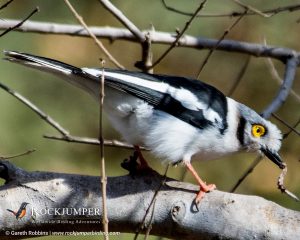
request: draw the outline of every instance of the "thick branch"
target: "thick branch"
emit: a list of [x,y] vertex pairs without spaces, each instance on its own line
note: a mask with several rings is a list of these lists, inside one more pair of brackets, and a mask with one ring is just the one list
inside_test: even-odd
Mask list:
[[[254,235],[258,239],[297,239],[300,235],[300,213],[286,209],[276,204],[259,197],[233,194],[217,191],[210,192],[201,202],[198,211],[192,203],[197,187],[193,185],[176,181],[168,178],[166,182],[157,195],[153,216],[146,217],[146,227],[152,219],[152,228],[150,234],[176,239],[252,239]],[[101,223],[98,216],[79,216],[69,215],[53,216],[45,214],[41,215],[42,209],[63,208],[100,208],[101,192],[99,184],[99,177],[70,174],[43,172],[28,172],[18,168],[5,161],[0,161],[0,177],[6,179],[6,184],[0,187],[0,210],[2,218],[6,221],[0,221],[0,236],[5,235],[5,232],[13,230],[17,232],[25,230],[54,231],[100,231]],[[107,192],[107,203],[110,225],[110,231],[127,232],[135,232],[147,209],[155,191],[159,187],[163,177],[151,170],[135,177],[128,176],[112,177],[108,179]],[[18,221],[8,209],[17,210],[22,202],[28,202],[28,213],[33,207],[36,213],[34,223],[30,222],[30,213]],[[76,219],[87,221],[95,220],[96,223],[83,224],[76,223],[71,225],[71,221]],[[60,219],[67,220],[64,224],[55,222]],[[24,235],[12,237],[16,239],[29,237]],[[49,220],[53,223],[44,222]]]
[[[292,49],[250,43],[231,40],[223,40],[218,46],[218,50],[242,53],[260,57],[268,57],[278,59],[285,62],[288,58],[294,57],[299,58],[300,54]],[[84,30],[82,26],[78,25],[61,24],[32,21],[26,21],[20,28],[14,29],[14,31],[29,32],[65,35],[82,36],[86,37],[90,35]],[[140,40],[135,37],[129,30],[120,28],[104,27],[89,27],[90,31],[98,37],[113,40],[126,40],[140,43]],[[185,47],[201,49],[213,49],[218,44],[218,40],[214,39],[210,39],[185,35],[178,41],[178,47]],[[148,31],[144,31],[144,35],[149,32],[152,44],[164,44],[171,45],[176,39],[177,35],[173,33]],[[17,24],[20,20],[15,20],[3,19],[0,23],[0,29],[6,29]]]

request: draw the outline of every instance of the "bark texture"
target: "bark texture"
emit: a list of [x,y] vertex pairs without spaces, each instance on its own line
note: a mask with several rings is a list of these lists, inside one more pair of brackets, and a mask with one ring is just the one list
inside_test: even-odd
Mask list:
[[[300,213],[282,207],[260,197],[226,193],[216,190],[206,195],[197,208],[193,203],[197,186],[167,178],[165,184],[161,186],[164,177],[153,171],[147,171],[133,177],[129,175],[108,178],[107,193],[107,203],[109,223],[109,231],[128,232],[134,233],[140,225],[157,189],[159,189],[155,202],[145,220],[144,226],[152,226],[150,234],[176,239],[300,239]],[[8,231],[78,231],[101,231],[101,189],[99,177],[47,172],[28,172],[17,167],[6,161],[0,161],[0,177],[6,180],[5,184],[0,187],[0,231],[1,239],[11,239],[26,238],[30,236],[5,236]],[[80,216],[72,215],[50,215],[41,213],[54,208],[60,209],[64,208],[87,209],[99,209],[100,215]],[[18,220],[6,209],[18,210],[22,202],[30,203],[26,208],[28,213],[23,218]],[[35,214],[31,215],[32,207],[34,210]],[[80,222],[71,223],[76,220],[82,220]],[[84,223],[91,220],[89,224]]]

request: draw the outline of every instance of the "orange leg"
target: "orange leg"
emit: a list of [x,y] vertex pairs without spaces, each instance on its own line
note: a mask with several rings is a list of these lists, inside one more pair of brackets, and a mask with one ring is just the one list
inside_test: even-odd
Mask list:
[[145,169],[150,168],[147,162],[143,156],[139,146],[137,145],[134,146],[136,153],[137,151],[139,162],[140,160],[140,167],[141,169]]
[[211,184],[207,185],[199,176],[193,167],[190,162],[185,162],[185,164],[188,169],[192,174],[195,178],[200,187],[200,190],[197,195],[195,199],[196,204],[198,204],[201,200],[204,197],[205,193],[209,192],[215,189],[216,188],[215,184]]

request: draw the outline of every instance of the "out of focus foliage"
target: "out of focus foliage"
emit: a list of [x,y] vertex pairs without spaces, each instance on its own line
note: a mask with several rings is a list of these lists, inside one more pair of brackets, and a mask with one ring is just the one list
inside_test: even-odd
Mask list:
[[[100,175],[99,149],[95,146],[81,145],[44,139],[43,134],[54,134],[58,133],[39,118],[34,113],[5,92],[0,90],[0,156],[10,155],[35,148],[35,153],[13,160],[15,164],[28,170],[41,170]],[[96,137],[98,133],[98,104],[85,93],[52,76],[4,61],[0,61],[0,81],[18,91],[54,118],[74,135]],[[11,32],[0,39],[0,49],[16,50],[57,59],[77,66],[100,67],[99,58],[104,57],[90,38],[14,32]],[[270,45],[292,48],[296,50],[300,49],[299,23],[300,11],[282,13],[269,18],[258,16],[245,16],[226,38],[255,43],[263,43],[263,38]],[[261,112],[275,95],[280,85],[272,78],[266,59],[253,57],[243,79],[233,96],[233,98]],[[153,28],[158,31],[175,32],[176,27],[182,30],[189,17],[166,10],[160,1],[129,0],[125,1],[112,1],[130,19],[141,29]],[[228,191],[255,158],[255,154],[243,153],[216,161],[195,163],[201,176],[209,182],[215,182],[219,190]],[[237,192],[244,194],[255,194],[269,199],[289,208],[300,210],[300,205],[291,200],[277,190],[276,183],[280,170],[271,162],[265,159],[239,188]],[[34,15],[31,20],[72,24],[78,24],[63,1],[22,0],[14,2],[6,8],[0,11],[0,21],[6,18],[22,19],[37,5],[41,11]],[[215,51],[199,78],[217,87],[226,94],[232,85],[247,56],[235,53]],[[158,73],[196,77],[199,68],[208,51],[183,48],[175,48],[154,71]],[[288,174],[286,184],[290,190],[300,195],[300,161],[299,136],[292,133],[283,143],[281,154],[288,165]],[[123,27],[120,23],[96,1],[84,1],[72,0],[74,6],[90,26],[106,26]],[[186,33],[191,35],[218,39],[235,19],[227,17],[197,18]],[[130,70],[135,70],[134,63],[141,59],[141,45],[124,41],[111,42],[104,40],[105,45],[116,58]],[[131,151],[114,148],[105,148],[107,173],[110,177],[128,173],[120,167],[120,162],[131,154]],[[300,118],[300,104],[291,95],[277,114],[292,125]],[[202,13],[224,13],[244,10],[229,0],[223,1],[209,0]],[[263,0],[244,1],[261,10],[297,3],[300,1]],[[193,12],[200,1],[165,0],[168,4],[181,10]],[[109,122],[105,120],[105,139],[118,139],[119,135],[111,128]],[[166,168],[156,160],[150,154],[146,154],[151,166],[160,173]],[[167,46],[153,45],[154,60],[161,55]],[[179,167],[170,169],[168,176],[177,178],[181,176],[183,169]],[[300,94],[300,82],[298,73],[293,89]],[[283,63],[273,61],[281,76],[283,72]],[[285,133],[288,129],[277,120],[271,119]],[[188,175],[185,181],[193,181],[192,177]],[[107,61],[106,67],[114,67]]]

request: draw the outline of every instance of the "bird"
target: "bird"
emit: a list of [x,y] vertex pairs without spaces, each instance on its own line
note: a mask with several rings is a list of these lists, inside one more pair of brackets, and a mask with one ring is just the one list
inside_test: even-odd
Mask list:
[[7,211],[11,212],[16,218],[18,220],[23,218],[26,214],[26,206],[30,203],[24,202],[22,202],[17,212],[13,211],[14,210],[7,209]]
[[84,90],[92,96],[96,101],[100,101],[100,96],[101,77],[104,77],[105,98],[103,109],[113,127],[122,135],[123,139],[134,146],[137,152],[141,163],[146,164],[140,149],[141,145],[148,149],[164,163],[176,165],[180,163],[186,167],[195,178],[199,186],[199,191],[194,200],[198,204],[206,193],[216,189],[215,184],[208,184],[201,179],[191,163],[192,160],[208,160],[215,159],[238,152],[258,152],[265,155],[281,169],[285,167],[279,154],[282,138],[281,132],[276,125],[265,119],[252,109],[243,104],[225,96],[222,92],[210,85],[199,80],[181,76],[174,76],[159,74],[152,74],[118,69],[98,68],[80,68],[52,59],[14,51],[4,51],[6,60],[51,73]]

